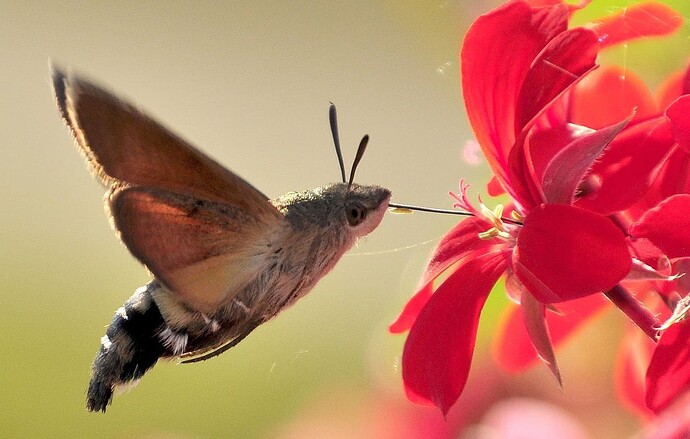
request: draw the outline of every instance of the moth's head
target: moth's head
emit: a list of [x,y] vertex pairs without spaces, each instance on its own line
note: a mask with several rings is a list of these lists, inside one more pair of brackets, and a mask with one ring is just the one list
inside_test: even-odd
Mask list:
[[361,237],[370,233],[380,224],[387,209],[391,194],[389,189],[378,186],[365,186],[356,184],[339,183],[316,189],[322,198],[329,206],[330,217],[329,222],[339,225],[355,237]]
[[344,233],[355,239],[366,235],[373,231],[380,223],[387,209],[391,194],[388,189],[378,186],[364,186],[356,184],[337,183],[305,191],[287,193],[271,202],[280,210],[295,228],[314,230],[319,229]]
[[365,186],[354,183],[355,172],[359,163],[362,158],[370,137],[366,134],[362,139],[357,150],[350,172],[349,180],[347,179],[340,145],[335,104],[331,104],[329,111],[329,118],[332,135],[342,178],[342,183],[333,184],[316,190],[322,192],[325,198],[333,198],[338,208],[331,210],[338,217],[330,219],[335,222],[341,222],[351,233],[355,237],[361,237],[373,231],[380,223],[389,205],[391,194],[390,190],[379,186]]

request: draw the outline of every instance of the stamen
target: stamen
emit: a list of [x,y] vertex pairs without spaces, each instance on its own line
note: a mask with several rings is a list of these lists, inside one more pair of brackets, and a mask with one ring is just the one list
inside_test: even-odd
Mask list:
[[501,238],[507,240],[511,240],[510,229],[506,225],[502,216],[504,211],[504,206],[500,203],[492,210],[485,205],[480,201],[480,212],[486,221],[494,226],[483,232],[479,233],[479,238],[484,239]]
[[492,210],[482,203],[480,205],[481,212],[485,219],[489,221],[494,227],[500,231],[505,231],[505,225],[502,218],[503,209],[503,205],[499,204]]

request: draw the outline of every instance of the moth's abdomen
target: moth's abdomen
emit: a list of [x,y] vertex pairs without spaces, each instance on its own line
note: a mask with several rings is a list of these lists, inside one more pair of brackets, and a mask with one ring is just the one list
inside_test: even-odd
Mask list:
[[164,330],[165,322],[150,294],[153,282],[137,290],[116,313],[101,341],[101,345],[92,366],[92,375],[87,394],[87,410],[92,411],[105,411],[111,400],[116,387],[133,384],[163,356],[168,350],[161,340],[160,335]]

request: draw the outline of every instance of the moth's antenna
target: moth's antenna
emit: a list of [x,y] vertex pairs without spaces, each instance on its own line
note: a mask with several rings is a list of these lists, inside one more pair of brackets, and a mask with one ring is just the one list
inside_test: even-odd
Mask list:
[[329,109],[329,119],[331,131],[339,164],[341,173],[342,181],[344,184],[346,181],[346,175],[342,153],[339,138],[336,109],[335,105],[331,101]]
[[355,173],[358,165],[362,158],[369,140],[369,136],[365,135],[360,142],[353,164],[351,169],[350,176],[348,183],[348,190],[353,182]]

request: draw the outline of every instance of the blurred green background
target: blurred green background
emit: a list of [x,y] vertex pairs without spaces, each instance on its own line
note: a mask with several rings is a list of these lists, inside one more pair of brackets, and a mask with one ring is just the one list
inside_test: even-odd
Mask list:
[[[55,109],[49,83],[48,59],[82,72],[134,102],[272,197],[338,180],[339,175],[326,118],[329,100],[338,104],[342,140],[348,164],[361,135],[369,132],[372,140],[356,180],[392,188],[395,201],[445,207],[453,204],[447,195],[463,176],[479,192],[489,177],[485,163],[473,166],[461,161],[462,146],[473,137],[466,122],[459,89],[457,53],[463,33],[473,18],[500,3],[495,1],[414,1],[280,2],[258,0],[218,2],[155,1],[85,2],[0,1],[0,49],[4,63],[0,80],[0,133],[4,145],[0,168],[0,343],[0,437],[204,438],[225,437],[357,437],[400,437],[391,430],[365,430],[373,412],[392,413],[437,425],[440,436],[457,434],[434,410],[418,409],[403,400],[399,364],[404,337],[389,335],[386,328],[412,293],[432,245],[457,219],[423,214],[388,216],[376,232],[353,249],[305,300],[259,329],[237,347],[214,360],[192,365],[159,364],[133,392],[116,397],[107,414],[87,414],[83,405],[91,362],[112,313],[149,276],[113,235],[102,210],[102,189],[90,177]],[[514,377],[493,369],[486,346],[505,298],[495,293],[485,311],[469,389],[456,411],[472,425],[484,415],[472,398],[471,388],[486,396],[481,383],[499,390],[497,400],[507,396],[537,396],[569,412],[592,437],[620,437],[639,428],[635,418],[616,405],[609,377],[621,319],[615,316],[592,327],[559,356],[566,389],[561,393],[542,367]],[[671,40],[627,45],[609,57],[626,63],[653,84],[685,64],[689,52],[687,27]],[[581,22],[627,6],[632,1],[596,1],[578,18]],[[685,0],[667,1],[688,17],[690,10]]]

